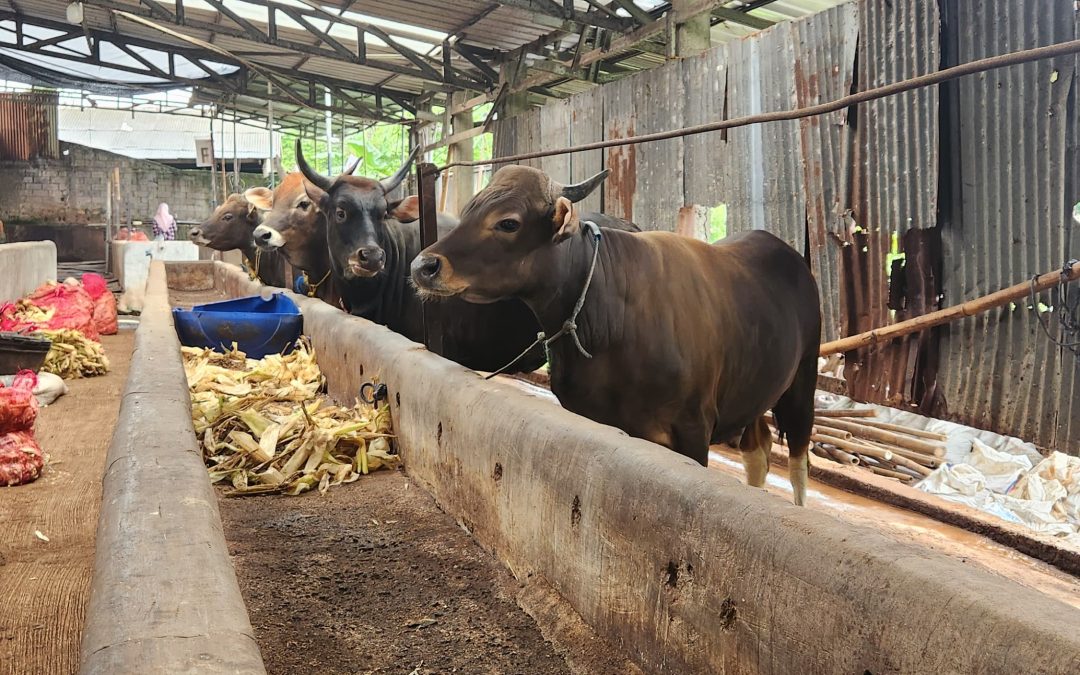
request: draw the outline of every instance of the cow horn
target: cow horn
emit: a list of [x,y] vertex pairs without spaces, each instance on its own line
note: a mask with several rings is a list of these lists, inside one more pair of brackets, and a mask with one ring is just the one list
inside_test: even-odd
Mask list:
[[343,170],[343,175],[352,175],[356,170],[363,162],[363,158],[362,157],[356,158]]
[[420,151],[420,146],[416,146],[410,154],[400,169],[392,176],[380,181],[384,194],[388,194],[398,187],[407,175],[410,168]]
[[301,172],[307,180],[321,189],[325,192],[329,191],[332,185],[332,181],[328,178],[318,173],[308,165],[303,155],[300,139],[298,138],[295,144],[296,161]]
[[556,191],[562,196],[566,198],[572,203],[576,203],[586,198],[610,173],[610,169],[605,169],[580,183],[562,186]]

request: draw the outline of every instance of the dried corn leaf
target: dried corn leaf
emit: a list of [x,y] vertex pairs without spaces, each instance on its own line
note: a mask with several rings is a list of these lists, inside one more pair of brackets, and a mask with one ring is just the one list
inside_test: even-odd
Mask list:
[[391,422],[389,408],[382,404],[377,410],[359,403],[352,408],[333,404],[321,392],[324,381],[309,343],[302,339],[292,353],[253,360],[234,348],[226,354],[195,348],[182,348],[192,401],[192,418],[195,431],[201,435],[204,459],[213,483],[223,482],[234,486],[228,497],[282,492],[293,495],[314,489],[324,492],[333,486],[352,482],[372,470],[397,467],[398,457],[390,452]]

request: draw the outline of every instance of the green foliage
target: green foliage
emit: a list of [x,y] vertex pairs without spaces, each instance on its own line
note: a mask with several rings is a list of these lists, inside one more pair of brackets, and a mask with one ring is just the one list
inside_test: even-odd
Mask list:
[[722,203],[717,206],[709,209],[708,223],[709,233],[709,243],[714,242],[725,237],[727,233],[726,231],[727,215],[727,203]]
[[[308,135],[301,138],[301,147],[305,158],[312,167],[326,175],[336,175],[350,156],[361,158],[363,162],[358,170],[359,174],[374,178],[383,178],[393,174],[401,165],[408,153],[408,127],[396,124],[376,124],[344,139],[344,156],[342,156],[342,142],[336,141],[331,149],[332,167],[327,167],[327,150],[324,137],[313,139]],[[288,172],[296,167],[294,146],[298,134],[286,132],[282,138],[282,164]],[[486,133],[474,138],[474,158],[479,160],[492,158],[492,133]],[[485,120],[491,109],[490,102],[473,110],[473,120],[479,124]],[[444,147],[435,150],[431,161],[439,165],[447,163],[448,148]],[[435,124],[437,138],[442,135],[441,124]],[[437,115],[443,112],[439,107],[432,111]]]

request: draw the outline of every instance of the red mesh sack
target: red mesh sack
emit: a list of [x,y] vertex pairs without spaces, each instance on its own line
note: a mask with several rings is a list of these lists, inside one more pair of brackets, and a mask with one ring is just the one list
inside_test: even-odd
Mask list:
[[0,434],[0,486],[13,486],[31,482],[40,476],[44,463],[44,458],[42,450],[35,440],[31,431],[14,431]]
[[33,391],[37,384],[37,375],[30,370],[23,370],[17,374],[11,387],[5,387],[0,383],[0,433],[32,430],[38,411],[39,406]]
[[118,329],[117,304],[114,296],[108,289],[106,280],[100,275],[93,273],[84,273],[82,277],[82,285],[93,300],[94,304],[93,318],[96,330],[102,335],[112,335],[117,333]]
[[99,335],[94,322],[94,302],[87,291],[79,285],[47,283],[37,289],[27,298],[34,304],[40,307],[53,308],[55,313],[48,323],[48,329],[73,329],[82,332],[88,339],[99,340]]
[[96,301],[103,293],[107,292],[107,283],[103,276],[94,273],[83,273],[81,280],[82,285],[92,299]]

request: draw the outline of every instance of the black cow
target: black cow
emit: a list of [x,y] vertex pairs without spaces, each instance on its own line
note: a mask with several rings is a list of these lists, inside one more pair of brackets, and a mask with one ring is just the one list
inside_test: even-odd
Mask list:
[[[424,337],[421,301],[409,282],[410,265],[421,249],[416,197],[388,202],[387,197],[404,179],[415,156],[416,151],[392,177],[381,181],[346,175],[333,180],[317,173],[307,164],[297,143],[297,164],[308,182],[315,186],[309,196],[318,202],[327,220],[327,235],[334,273],[342,282],[344,296],[353,313],[383,324],[415,341],[422,342]],[[535,340],[540,328],[536,318],[525,304],[517,300],[507,300],[483,305],[449,299],[432,305],[433,318],[441,335],[441,355],[475,370],[492,371],[502,368],[521,355]],[[516,362],[506,372],[531,372],[545,363],[544,349],[536,347]],[[457,224],[443,218],[439,224],[440,237],[448,235]],[[616,219],[607,219],[623,229],[636,229],[633,225]]]

